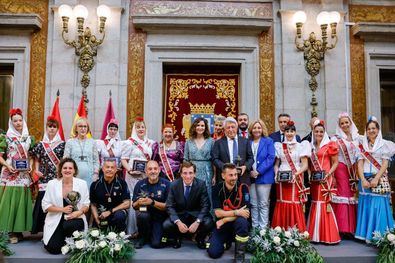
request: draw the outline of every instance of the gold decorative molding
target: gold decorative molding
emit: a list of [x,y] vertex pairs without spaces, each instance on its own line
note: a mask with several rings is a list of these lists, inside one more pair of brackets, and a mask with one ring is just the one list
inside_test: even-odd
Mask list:
[[[365,124],[367,120],[366,95],[365,68],[364,45],[364,40],[359,37],[354,35],[350,31],[350,62],[352,94],[352,107],[353,119],[359,130],[364,130]],[[357,5],[349,5],[349,16],[350,22],[368,22],[391,23],[395,23],[395,6],[379,6]]]
[[275,127],[275,97],[274,74],[274,50],[273,35],[273,31],[272,26],[268,32],[262,32],[259,38],[259,77],[260,99],[260,118],[264,121],[268,128],[269,132],[273,132]]
[[134,16],[181,16],[204,17],[226,17],[259,18],[272,18],[272,3],[234,2],[225,2],[197,1],[168,1],[158,0],[154,1],[138,0],[131,3],[131,14]]
[[0,5],[0,13],[34,13],[39,15],[42,20],[42,27],[39,31],[32,33],[31,43],[30,64],[29,91],[27,115],[27,121],[29,128],[30,134],[34,135],[37,138],[41,138],[43,134],[44,120],[45,94],[46,62],[48,26],[48,11],[49,9],[47,0],[37,0],[33,1],[29,0],[1,0]]
[[129,31],[128,54],[128,66],[127,89],[127,120],[126,127],[127,136],[131,135],[133,120],[138,116],[143,116],[144,110],[144,75],[145,53],[146,33],[135,29],[132,22],[132,18],[129,21]]

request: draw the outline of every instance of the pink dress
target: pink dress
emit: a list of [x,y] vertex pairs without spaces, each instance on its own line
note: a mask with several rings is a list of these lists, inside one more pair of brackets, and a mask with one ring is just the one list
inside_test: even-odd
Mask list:
[[[357,169],[356,165],[357,155],[357,148],[358,142],[351,142],[344,139],[335,138],[339,148],[339,164],[334,174],[336,181],[337,191],[337,195],[332,198],[332,205],[336,218],[340,233],[349,233],[354,234],[356,226],[357,201],[355,197],[355,194],[357,190],[357,181],[349,180],[356,178]],[[347,152],[343,151],[341,144],[338,140],[342,140],[346,148]],[[345,158],[347,153],[350,158]],[[347,165],[348,163],[352,165],[349,168]]]

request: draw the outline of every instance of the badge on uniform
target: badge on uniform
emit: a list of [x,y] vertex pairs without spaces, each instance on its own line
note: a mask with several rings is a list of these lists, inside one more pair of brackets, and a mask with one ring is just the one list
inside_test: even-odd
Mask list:
[[160,198],[162,194],[162,191],[160,190],[158,190],[157,193],[158,198]]

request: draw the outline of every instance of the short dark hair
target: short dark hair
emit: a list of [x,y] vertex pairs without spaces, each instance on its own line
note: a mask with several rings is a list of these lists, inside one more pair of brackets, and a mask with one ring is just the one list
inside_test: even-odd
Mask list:
[[281,117],[286,117],[290,118],[290,115],[286,113],[281,113],[278,115],[278,119]]
[[249,118],[248,114],[243,112],[241,113],[239,113],[237,117],[242,116],[247,116],[247,118]]
[[289,125],[291,124],[287,124],[287,125],[284,130],[284,131],[293,130],[291,131],[296,131],[296,129],[295,124]]
[[58,178],[62,178],[63,176],[61,172],[63,167],[65,164],[66,163],[72,163],[75,171],[75,174],[72,176],[76,177],[78,174],[78,167],[74,159],[67,157],[62,159],[61,159],[58,166]]
[[118,129],[118,125],[114,123],[110,123],[108,126],[108,128],[112,128],[113,127]]
[[184,168],[188,168],[193,167],[193,170],[195,174],[196,172],[196,165],[191,162],[187,161],[185,161],[181,164],[180,169],[180,173],[182,173],[182,171]]
[[234,164],[232,163],[225,163],[223,166],[222,173],[226,173],[224,172],[229,169],[230,170],[236,169],[238,167]]
[[205,129],[203,135],[205,139],[209,138],[210,136],[210,132],[207,119],[200,117],[198,118],[196,118],[192,125],[191,125],[189,133],[190,138],[194,139],[195,137],[196,139],[197,135],[196,128],[199,122],[203,121],[205,125]]

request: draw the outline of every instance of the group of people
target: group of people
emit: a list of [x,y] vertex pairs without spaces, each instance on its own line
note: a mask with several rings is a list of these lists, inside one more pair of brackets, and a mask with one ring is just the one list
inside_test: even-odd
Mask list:
[[[184,142],[176,140],[174,127],[168,123],[163,126],[161,142],[155,142],[147,137],[147,129],[143,118],[135,118],[131,137],[122,141],[119,135],[119,122],[114,119],[109,122],[105,140],[91,139],[88,119],[78,118],[73,127],[73,136],[65,143],[59,136],[59,124],[53,116],[48,117],[43,140],[37,143],[29,134],[21,109],[11,109],[8,131],[0,137],[1,188],[0,193],[0,231],[9,231],[11,244],[19,241],[24,231],[43,232],[44,247],[51,253],[59,253],[67,238],[76,230],[86,230],[88,226],[126,231],[135,241],[137,249],[148,243],[156,249],[171,244],[175,248],[181,247],[182,236],[190,235],[200,249],[207,249],[210,258],[218,258],[235,242],[235,259],[243,263],[246,242],[251,228],[282,227],[296,227],[301,231],[308,231],[312,241],[333,244],[340,242],[341,238],[350,236],[370,242],[374,231],[382,232],[395,226],[390,203],[390,189],[387,171],[390,159],[395,153],[394,143],[383,139],[379,124],[375,118],[370,118],[366,124],[365,135],[361,136],[348,113],[339,113],[335,136],[328,137],[326,124],[317,118],[311,120],[311,133],[301,140],[297,134],[295,124],[288,114],[280,114],[277,119],[280,130],[269,135],[265,123],[260,119],[250,122],[247,114],[241,113],[237,118],[223,117],[216,119],[214,134],[210,134],[208,122],[203,118],[195,119],[189,131],[189,139]],[[31,187],[38,184],[38,192],[33,209]]]

